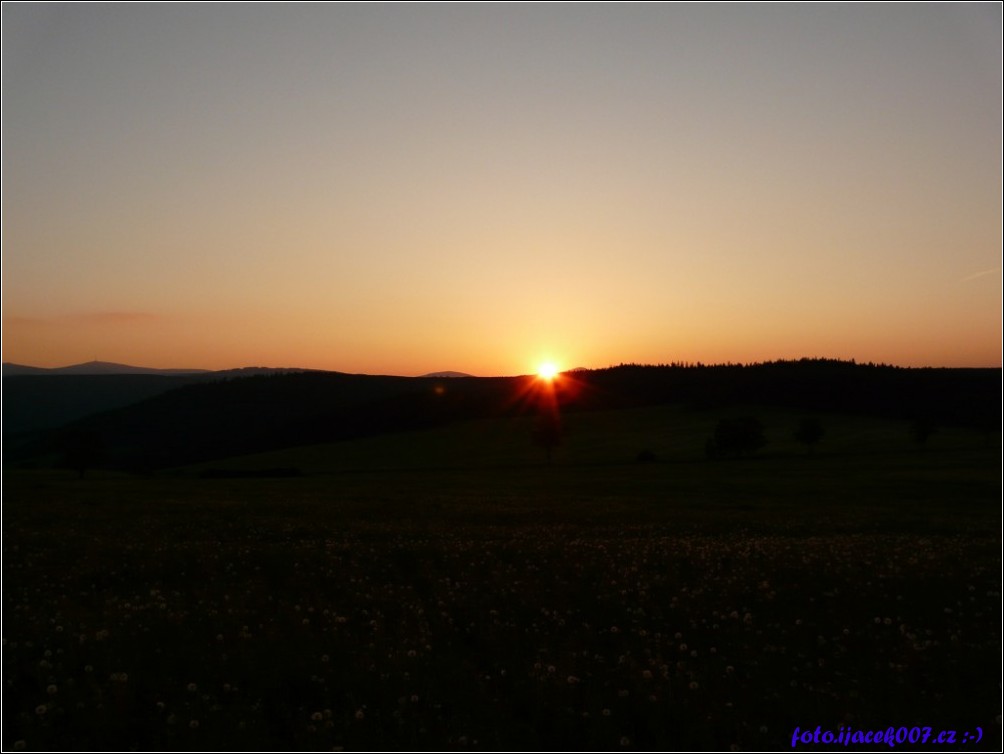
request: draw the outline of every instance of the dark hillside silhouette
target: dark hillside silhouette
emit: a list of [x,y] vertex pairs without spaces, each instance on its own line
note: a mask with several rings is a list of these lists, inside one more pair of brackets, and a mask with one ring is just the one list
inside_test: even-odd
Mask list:
[[[510,406],[515,378],[451,380],[303,372],[196,383],[172,390],[127,407],[97,414],[74,423],[73,427],[98,434],[105,442],[109,465],[136,470],[147,470],[296,445],[342,440],[397,431],[421,429],[472,417],[502,415]],[[45,438],[8,457],[7,462],[45,451]]]
[[[5,442],[19,433],[58,427],[92,414],[126,406],[189,384],[260,375],[299,373],[310,370],[284,368],[250,367],[212,372],[203,370],[160,370],[137,367],[124,367],[116,372],[118,365],[92,362],[58,369],[44,369],[5,364],[3,378],[3,433]],[[106,372],[87,371],[106,366]]]
[[100,435],[96,432],[78,427],[74,427],[61,434],[58,441],[62,452],[61,465],[72,469],[77,473],[79,478],[83,479],[88,469],[98,466],[102,461],[102,444]]
[[[536,414],[536,377],[442,379],[373,376],[318,372],[303,372],[202,382],[175,389],[124,408],[91,416],[73,424],[101,437],[107,464],[123,468],[154,469],[291,446],[343,440],[391,432],[429,428],[464,420]],[[562,374],[554,383],[553,401],[561,413],[674,403],[698,409],[727,410],[734,406],[767,405],[910,420],[922,415],[937,426],[1000,427],[1000,369],[908,369],[824,360],[803,360],[752,365],[624,366]],[[44,436],[32,447],[5,453],[6,464],[46,454]]]
[[58,427],[97,412],[127,406],[204,378],[195,375],[181,376],[142,374],[110,374],[106,375],[17,375],[3,376],[3,432],[5,439],[17,433]]
[[984,425],[990,416],[995,426],[1000,426],[1001,369],[906,368],[821,359],[806,359],[747,365],[679,365],[657,366],[625,365],[573,375],[588,387],[568,404],[582,408],[678,403],[700,409],[725,408],[736,405],[760,404],[839,413],[852,413],[910,420],[923,414],[939,424],[974,427]]

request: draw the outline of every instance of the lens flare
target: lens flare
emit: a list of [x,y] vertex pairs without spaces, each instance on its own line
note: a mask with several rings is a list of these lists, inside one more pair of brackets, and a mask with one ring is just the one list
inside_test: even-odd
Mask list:
[[558,375],[559,371],[558,366],[551,362],[546,362],[539,365],[537,370],[538,376],[542,379],[549,381],[553,380]]

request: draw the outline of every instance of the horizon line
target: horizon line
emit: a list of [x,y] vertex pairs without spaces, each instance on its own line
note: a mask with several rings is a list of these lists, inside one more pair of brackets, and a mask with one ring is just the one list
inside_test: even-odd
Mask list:
[[[242,366],[215,369],[202,367],[155,367],[96,359],[59,366],[39,366],[13,361],[2,361],[2,368],[12,367],[44,371],[58,371],[95,365],[161,372],[204,374],[251,370],[302,372],[321,372],[368,376],[380,376],[414,378],[434,377],[438,375],[447,375],[453,379],[469,377],[484,378],[496,378],[529,376],[534,372],[486,375],[451,369],[435,370],[418,374],[403,374],[375,371],[349,371],[330,368],[295,366],[268,366],[261,364],[246,364]],[[889,362],[861,361],[854,358],[810,357],[803,356],[795,358],[779,358],[749,361],[723,361],[707,362],[699,360],[679,360],[663,362],[647,362],[625,361],[605,366],[581,366],[559,370],[559,375],[580,371],[599,371],[622,367],[673,368],[747,367],[772,364],[807,362],[830,362],[861,366],[909,369],[1002,369],[1002,365],[906,365]]]

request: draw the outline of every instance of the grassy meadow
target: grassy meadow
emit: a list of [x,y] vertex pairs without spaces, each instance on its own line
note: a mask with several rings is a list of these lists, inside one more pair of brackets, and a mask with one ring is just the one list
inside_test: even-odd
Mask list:
[[[104,472],[4,471],[3,748],[32,750],[675,749],[790,750],[793,729],[925,727],[983,736],[966,750],[1001,748],[1001,611],[1000,444],[973,431],[942,428],[920,447],[902,421],[820,415],[826,434],[811,454],[792,438],[800,413],[753,407],[737,412],[761,418],[769,443],[754,456],[710,462],[703,448],[721,414],[672,406],[566,415],[566,434],[550,465],[531,441],[531,420],[502,419],[237,458],[140,477]],[[216,471],[251,475],[272,469],[297,470],[290,478],[204,478]]]

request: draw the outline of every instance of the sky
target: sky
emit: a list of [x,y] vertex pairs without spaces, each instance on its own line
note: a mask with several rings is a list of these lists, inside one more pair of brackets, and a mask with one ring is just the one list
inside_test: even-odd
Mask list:
[[1002,7],[1000,3],[904,4],[67,4],[2,4],[2,360],[50,368],[94,359],[154,367],[222,369],[253,365],[410,375],[449,369],[481,375],[524,374],[546,359],[568,369],[625,363],[748,362],[816,356],[914,366],[1000,366],[1002,329]]

